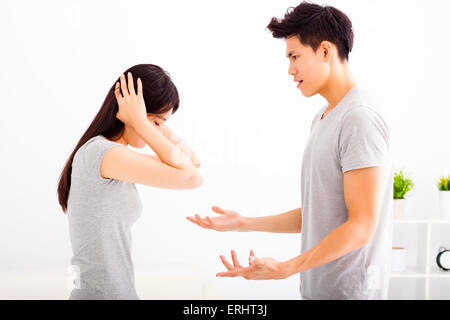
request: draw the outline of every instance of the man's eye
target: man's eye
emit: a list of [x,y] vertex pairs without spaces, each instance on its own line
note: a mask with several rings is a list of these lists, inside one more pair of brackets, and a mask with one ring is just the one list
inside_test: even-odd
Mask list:
[[158,126],[160,125],[156,122],[154,122],[156,126]]

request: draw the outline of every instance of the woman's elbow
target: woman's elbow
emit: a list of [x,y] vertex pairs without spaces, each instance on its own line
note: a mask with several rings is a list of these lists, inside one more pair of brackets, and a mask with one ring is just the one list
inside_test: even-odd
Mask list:
[[187,177],[187,188],[190,189],[194,189],[199,187],[203,182],[203,178],[201,174],[196,170],[194,170],[188,174]]
[[197,171],[197,174],[195,176],[193,186],[194,184],[194,188],[198,188],[203,182],[203,178],[201,174]]
[[195,167],[198,168],[200,167],[200,163],[201,164],[199,159],[197,158],[195,158],[192,162]]

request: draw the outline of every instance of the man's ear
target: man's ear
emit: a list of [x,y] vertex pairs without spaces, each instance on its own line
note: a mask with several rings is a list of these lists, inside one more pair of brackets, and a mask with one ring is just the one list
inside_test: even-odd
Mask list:
[[334,48],[332,43],[328,41],[322,41],[318,49],[321,56],[321,57],[325,63],[329,63],[334,53]]

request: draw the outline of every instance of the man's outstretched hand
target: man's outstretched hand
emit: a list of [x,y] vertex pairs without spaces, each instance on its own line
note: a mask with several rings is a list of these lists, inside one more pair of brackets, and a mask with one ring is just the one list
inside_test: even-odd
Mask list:
[[245,231],[245,218],[238,213],[234,211],[229,210],[225,210],[217,206],[212,206],[211,210],[220,215],[212,217],[206,216],[205,218],[201,218],[198,214],[195,214],[194,217],[186,217],[187,220],[192,222],[203,228],[208,229],[219,231]]
[[250,250],[249,263],[248,267],[241,266],[238,261],[234,249],[231,253],[233,265],[230,264],[222,254],[220,257],[223,263],[228,270],[227,272],[221,272],[216,274],[216,276],[223,277],[234,277],[241,276],[248,280],[258,280],[281,279],[287,278],[289,275],[287,271],[287,266],[286,262],[280,262],[272,258],[259,258],[254,256],[253,250]]

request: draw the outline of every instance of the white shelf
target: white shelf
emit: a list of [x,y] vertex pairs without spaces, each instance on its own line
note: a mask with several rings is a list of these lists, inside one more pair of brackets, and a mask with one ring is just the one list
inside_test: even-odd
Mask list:
[[413,266],[409,266],[404,269],[406,270],[398,271],[392,271],[391,274],[391,278],[450,278],[450,271],[444,271],[439,268],[440,267],[434,266],[430,266],[430,270],[428,274],[422,269],[418,267]]
[[423,224],[427,223],[436,224],[450,224],[450,219],[433,219],[413,218],[405,218],[403,219],[393,219],[394,223],[399,224]]
[[441,269],[437,266],[430,266],[430,272],[427,276],[435,278],[450,278],[450,271],[445,271]]
[[426,271],[418,267],[413,266],[409,266],[404,269],[406,270],[398,271],[392,271],[391,273],[391,277],[394,278],[412,278],[421,277],[425,278],[427,276]]
[[[440,269],[436,264],[434,258],[437,253],[437,247],[442,244],[449,243],[450,225],[450,219],[435,217],[407,217],[399,219],[393,219],[394,225],[398,227],[397,231],[404,231],[413,228],[410,232],[418,232],[419,240],[408,243],[417,249],[418,259],[416,262],[420,266],[409,266],[404,270],[399,272],[391,271],[391,279],[406,279],[404,281],[414,281],[414,279],[423,279],[424,283],[420,285],[417,294],[422,298],[428,300],[439,292],[439,294],[448,297],[449,292],[436,287],[437,279],[442,279],[442,281],[447,281],[450,285],[450,273]],[[437,244],[436,238],[443,241]],[[398,244],[393,243],[394,246]],[[422,296],[422,289],[424,295]]]

